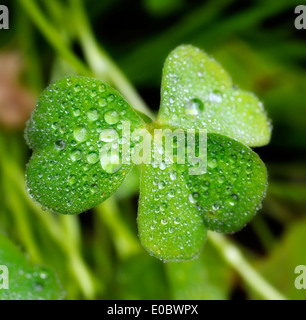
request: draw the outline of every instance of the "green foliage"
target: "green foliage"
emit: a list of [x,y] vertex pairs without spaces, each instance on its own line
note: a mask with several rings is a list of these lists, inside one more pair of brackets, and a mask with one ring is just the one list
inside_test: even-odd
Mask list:
[[125,101],[114,89],[100,81],[79,77],[70,77],[56,82],[43,92],[27,128],[27,138],[29,146],[35,150],[27,170],[27,183],[31,196],[49,210],[60,213],[71,214],[80,213],[97,205],[107,199],[120,185],[133,166],[106,164],[103,160],[111,150],[103,149],[106,142],[120,141],[124,144],[128,143],[122,133],[122,122],[128,119],[131,123],[131,131],[140,128],[149,128],[152,132],[155,127],[183,129],[185,133],[190,129],[208,129],[207,148],[207,172],[196,175],[190,175],[191,164],[168,164],[164,162],[154,165],[156,159],[142,168],[138,222],[140,239],[144,247],[153,255],[165,261],[177,261],[193,259],[198,254],[206,238],[207,229],[220,232],[233,232],[239,230],[254,216],[264,196],[267,183],[267,176],[265,166],[254,152],[237,140],[249,145],[264,145],[270,140],[270,127],[262,106],[254,96],[233,88],[230,78],[218,64],[198,49],[191,46],[181,46],[171,53],[165,63],[162,85],[162,102],[158,120],[151,125],[147,117],[133,111]]
[[229,76],[216,61],[200,50],[191,46],[181,46],[171,52],[166,61],[163,71],[162,89],[161,108],[159,113],[158,122],[162,125],[185,129],[205,129],[209,132],[222,134],[237,140],[249,146],[263,146],[270,142],[271,127],[264,110],[261,102],[252,94],[240,90],[234,86]]
[[187,184],[189,185],[192,198],[191,201],[195,203],[203,218],[203,220],[208,229],[219,232],[228,233],[237,231],[250,221],[258,209],[265,195],[265,191],[267,186],[267,174],[265,166],[256,153],[249,148],[238,142],[221,135],[215,134],[208,134],[207,149],[208,149],[207,162],[208,169],[206,175],[187,176]]
[[138,222],[139,236],[143,246],[153,255],[161,259],[168,261],[178,261],[191,259],[197,255],[202,247],[206,236],[206,227],[201,216],[195,204],[191,204],[188,198],[191,193],[186,180],[188,173],[184,165],[172,165],[163,170],[159,168],[155,168],[150,165],[145,165],[142,170],[140,189],[140,196],[138,214]]
[[[0,210],[0,229],[19,244],[30,260],[56,270],[69,299],[165,299],[193,298],[198,299],[279,299],[283,293],[290,298],[303,299],[306,290],[297,290],[294,285],[296,265],[305,265],[305,235],[306,154],[305,80],[306,50],[304,31],[294,29],[294,9],[302,1],[290,0],[253,1],[243,4],[237,0],[216,0],[196,1],[174,0],[142,0],[141,3],[121,0],[51,0],[4,0],[0,3],[9,6],[11,25],[9,30],[1,31],[0,44],[0,57],[17,51],[25,64],[12,85],[7,76],[13,76],[19,64],[7,64],[1,60],[0,77],[1,84],[0,121],[0,192],[2,199]],[[264,158],[269,174],[269,187],[260,213],[240,234],[227,236],[207,231],[207,243],[198,258],[192,261],[166,264],[150,256],[141,248],[135,223],[138,201],[140,167],[135,167],[113,197],[93,209],[90,214],[69,216],[57,215],[42,211],[29,197],[24,184],[24,170],[30,154],[24,140],[23,123],[29,116],[29,111],[21,109],[24,99],[20,99],[20,89],[32,93],[37,97],[48,84],[67,75],[82,75],[96,78],[109,83],[121,93],[132,106],[145,113],[146,107],[137,91],[150,107],[157,112],[162,67],[169,52],[183,43],[192,43],[214,57],[232,77],[234,83],[247,92],[255,92],[273,121],[273,138],[269,147],[257,150]],[[8,115],[22,116],[19,129],[10,125]],[[280,295],[266,288],[270,282],[279,290]],[[5,106],[6,97],[10,97],[8,110]],[[223,272],[231,276],[222,278]]]
[[27,169],[27,184],[31,196],[44,207],[52,211],[65,214],[73,214],[85,211],[97,205],[108,198],[120,185],[131,169],[132,165],[123,165],[119,167],[115,165],[104,163],[104,168],[100,163],[99,149],[108,141],[112,141],[121,135],[122,127],[121,123],[122,119],[129,119],[132,129],[142,126],[142,121],[130,107],[118,92],[100,81],[82,77],[68,77],[54,83],[43,92],[27,128],[26,136],[29,145],[35,150]]
[[0,234],[0,262],[8,268],[9,274],[9,290],[0,290],[0,300],[56,300],[63,299],[65,295],[61,286],[54,272],[46,268],[38,266],[32,266],[29,262],[8,238]]

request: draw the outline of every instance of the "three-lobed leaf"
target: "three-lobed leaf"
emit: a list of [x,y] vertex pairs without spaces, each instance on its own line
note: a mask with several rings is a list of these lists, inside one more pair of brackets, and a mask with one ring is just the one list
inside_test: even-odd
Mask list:
[[232,138],[250,146],[261,146],[265,145],[269,142],[271,134],[271,125],[264,110],[261,102],[252,94],[241,90],[234,86],[229,76],[226,72],[215,60],[199,49],[189,45],[182,45],[171,52],[166,60],[163,71],[161,97],[161,104],[158,119],[159,125],[185,129],[205,129],[211,133],[218,133]]
[[104,160],[108,152],[105,146],[110,142],[116,143],[120,151],[122,145],[130,144],[122,135],[123,121],[129,121],[131,132],[140,128],[149,128],[152,135],[155,128],[182,129],[185,133],[190,129],[207,129],[207,173],[196,175],[190,175],[191,164],[148,164],[143,165],[141,179],[138,224],[140,240],[149,253],[165,261],[189,260],[198,255],[205,240],[208,229],[220,232],[234,232],[240,229],[254,216],[264,196],[267,183],[267,172],[261,160],[248,146],[260,146],[269,143],[271,127],[262,105],[255,96],[234,87],[230,78],[217,62],[198,49],[191,46],[180,46],[171,53],[166,61],[163,73],[161,106],[157,121],[150,125],[150,120],[132,109],[119,93],[103,82],[83,77],[70,77],[57,81],[44,91],[28,125],[26,135],[28,143],[34,152],[27,168],[27,184],[31,196],[47,209],[64,214],[73,214],[85,211],[99,204],[115,192],[131,169],[133,164],[105,164]]
[[171,164],[159,166],[144,165],[141,177],[141,189],[138,216],[139,237],[144,247],[153,255],[167,261],[175,261],[188,260],[198,255],[206,237],[207,229],[219,232],[229,233],[237,231],[252,219],[264,196],[267,184],[267,173],[264,165],[256,153],[246,146],[230,138],[217,134],[207,134],[207,172],[200,175],[189,175],[189,169],[193,167],[190,163],[182,164]]
[[82,77],[67,77],[54,83],[43,92],[27,128],[26,135],[29,146],[35,150],[27,168],[27,186],[32,197],[44,207],[57,213],[72,214],[83,212],[97,205],[107,199],[121,184],[132,168],[132,164],[108,164],[107,159],[102,160],[101,156],[105,156],[105,152],[101,151],[109,143],[116,140],[120,144],[126,143],[122,137],[122,120],[128,119],[132,130],[143,125],[143,121],[133,110],[119,93],[108,85],[101,81]]

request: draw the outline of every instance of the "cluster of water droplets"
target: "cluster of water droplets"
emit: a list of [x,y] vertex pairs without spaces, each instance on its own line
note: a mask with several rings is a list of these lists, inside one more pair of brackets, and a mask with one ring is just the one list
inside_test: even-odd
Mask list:
[[271,129],[271,124],[267,117],[262,104],[255,96],[250,93],[245,92],[233,85],[231,79],[217,62],[198,49],[190,46],[181,46],[172,52],[166,60],[163,76],[162,89],[162,103],[159,118],[159,123],[179,127],[185,129],[195,128],[199,129],[204,128],[213,133],[219,133],[236,139],[248,145],[261,145],[265,143],[269,140]]
[[[34,199],[48,209],[57,212],[68,213],[79,212],[97,204],[107,197],[120,185],[131,166],[125,166],[121,164],[112,164],[112,152],[105,151],[107,145],[112,144],[113,150],[125,141],[122,136],[122,121],[127,118],[133,126],[138,127],[142,125],[142,121],[133,111],[119,94],[109,86],[99,81],[81,77],[64,78],[53,84],[43,93],[28,125],[27,134],[30,146],[39,151],[35,153],[27,171],[28,189]],[[34,175],[38,176],[39,180]]]

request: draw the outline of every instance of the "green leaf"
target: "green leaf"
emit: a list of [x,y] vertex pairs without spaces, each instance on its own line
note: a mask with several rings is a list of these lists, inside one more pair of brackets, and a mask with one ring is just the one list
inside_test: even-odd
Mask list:
[[189,45],[184,45],[175,49],[168,57],[165,63],[163,71],[161,106],[158,118],[158,121],[161,126],[167,126],[184,129],[205,129],[209,132],[214,133],[218,133],[232,138],[250,146],[260,146],[265,145],[270,141],[271,131],[271,126],[263,107],[262,103],[252,94],[240,90],[234,86],[229,76],[215,60],[199,49]]
[[58,300],[64,298],[64,293],[55,273],[47,268],[36,266],[32,266],[11,241],[4,236],[0,234],[0,265],[6,266],[8,270],[8,281],[9,289],[0,289],[0,300]]
[[167,164],[163,162],[158,166],[153,163],[144,166],[141,178],[139,210],[138,215],[138,223],[140,239],[144,247],[153,255],[163,260],[174,261],[189,260],[198,254],[205,240],[207,229],[220,232],[233,232],[242,228],[254,215],[259,207],[264,196],[267,184],[267,173],[264,165],[256,153],[246,146],[230,138],[217,134],[207,134],[207,172],[200,175],[191,175],[189,170],[193,167],[189,162],[184,164]]
[[55,82],[42,93],[37,106],[27,127],[26,135],[29,146],[35,150],[27,168],[27,184],[30,195],[45,208],[58,213],[73,214],[85,211],[99,204],[109,197],[120,185],[132,168],[132,164],[124,164],[120,165],[108,164],[106,156],[111,152],[105,151],[109,142],[118,139],[119,143],[125,143],[120,140],[122,133],[122,121],[129,121],[132,131],[142,126],[143,122],[119,93],[108,85],[100,81],[83,77],[68,77]]
[[186,183],[186,168],[182,165],[173,164],[164,169],[156,168],[151,165],[144,165],[141,176],[140,195],[137,223],[138,221],[139,236],[143,246],[150,254],[160,259],[167,261],[180,261],[189,260],[198,255],[206,238],[206,228],[202,219],[196,207],[189,202],[188,198],[190,193],[189,188]]
[[190,199],[196,206],[203,218],[205,225],[211,230],[219,232],[229,233],[237,231],[250,221],[260,207],[263,199],[265,197],[267,185],[267,172],[264,164],[256,153],[246,146],[237,141],[218,134],[208,134],[207,145],[207,173],[200,175],[186,175],[187,183],[190,187]]

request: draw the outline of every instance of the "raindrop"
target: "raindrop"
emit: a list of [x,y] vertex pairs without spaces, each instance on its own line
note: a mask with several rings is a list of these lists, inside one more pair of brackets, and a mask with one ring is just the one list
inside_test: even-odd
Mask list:
[[73,175],[68,177],[68,182],[70,185],[74,185],[76,182],[76,177]]
[[99,159],[99,155],[95,152],[91,152],[87,155],[87,159],[88,163],[93,164],[95,164]]
[[82,157],[82,152],[80,150],[76,149],[72,151],[70,155],[71,160],[73,161],[77,161],[81,159]]
[[73,111],[73,115],[77,117],[80,116],[81,113],[79,109],[76,109]]
[[195,192],[191,194],[190,194],[188,198],[191,203],[196,203],[199,197],[199,193]]
[[207,163],[208,167],[212,168],[213,169],[217,167],[217,160],[214,158],[210,159],[209,158]]
[[172,181],[176,180],[177,175],[175,171],[174,171],[170,173],[170,178]]
[[212,208],[214,209],[212,210],[216,210],[214,211],[219,210],[219,205],[220,204],[216,203],[214,204],[213,204]]
[[81,90],[81,86],[80,85],[76,85],[74,88],[75,93],[76,92],[80,92]]
[[105,98],[101,98],[100,100],[99,98],[99,106],[104,107],[107,105],[107,102]]
[[61,140],[57,140],[56,142],[55,140],[55,147],[57,150],[61,150],[65,149],[66,145],[65,141]]
[[104,118],[107,123],[111,125],[111,124],[115,124],[118,123],[119,119],[119,116],[117,112],[115,111],[109,111],[105,113]]
[[74,137],[76,141],[81,142],[82,142],[86,141],[88,136],[87,129],[83,127],[79,127],[74,130]]
[[115,129],[111,128],[112,129],[106,129],[101,132],[100,137],[99,139],[104,142],[111,142],[115,141],[118,137],[118,133]]
[[196,98],[194,98],[186,103],[185,108],[185,113],[189,115],[197,115],[202,111],[204,111],[204,105],[202,101]]
[[99,115],[97,110],[95,109],[91,109],[87,114],[88,119],[91,121],[96,121],[98,119]]
[[168,220],[166,219],[162,219],[161,222],[164,226],[165,225],[168,223]]

